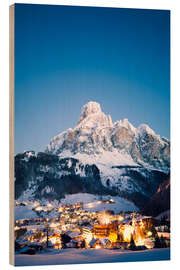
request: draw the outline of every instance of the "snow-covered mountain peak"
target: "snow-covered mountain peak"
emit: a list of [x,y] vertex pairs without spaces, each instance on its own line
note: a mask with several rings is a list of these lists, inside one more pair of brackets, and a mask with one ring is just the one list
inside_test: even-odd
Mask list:
[[89,116],[89,115],[96,114],[101,114],[102,112],[100,104],[96,102],[92,101],[89,102],[82,107],[80,118],[78,123],[79,123]]
[[107,115],[102,111],[99,103],[91,101],[82,107],[80,118],[74,129],[69,129],[59,134],[52,139],[46,149],[47,153],[58,155],[61,157],[73,157],[78,158],[82,162],[94,164],[99,163],[104,164],[112,160],[111,166],[118,165],[130,165],[135,164],[162,170],[167,171],[169,170],[170,162],[170,145],[169,141],[162,138],[158,135],[146,124],[142,124],[136,129],[126,118],[113,123],[110,115]]
[[80,118],[76,127],[76,129],[94,128],[103,127],[101,128],[108,127],[112,127],[113,123],[110,115],[106,115],[102,112],[100,104],[96,102],[91,101],[82,107]]

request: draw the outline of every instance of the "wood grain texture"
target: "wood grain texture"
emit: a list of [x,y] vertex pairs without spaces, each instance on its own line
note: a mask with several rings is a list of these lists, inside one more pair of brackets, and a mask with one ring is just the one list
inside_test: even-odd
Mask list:
[[9,207],[10,207],[9,211],[10,215],[9,220],[9,260],[10,264],[14,265],[14,71],[15,73],[14,66],[14,32],[15,22],[14,24],[15,12],[15,7],[16,6],[12,5],[9,8],[9,178],[10,176],[9,185]]

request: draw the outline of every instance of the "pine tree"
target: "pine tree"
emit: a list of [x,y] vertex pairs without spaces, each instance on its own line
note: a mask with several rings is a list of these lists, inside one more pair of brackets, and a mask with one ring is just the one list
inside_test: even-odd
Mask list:
[[166,246],[167,248],[165,239],[162,235],[160,239],[161,247],[162,248],[166,248]]
[[161,242],[157,234],[156,233],[155,240],[155,248],[161,248]]
[[129,247],[131,250],[135,250],[136,248],[136,246],[134,240],[133,235],[131,235],[131,239]]

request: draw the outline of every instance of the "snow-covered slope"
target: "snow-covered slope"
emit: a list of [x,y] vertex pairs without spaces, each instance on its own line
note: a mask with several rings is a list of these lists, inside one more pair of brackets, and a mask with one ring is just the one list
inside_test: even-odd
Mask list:
[[165,173],[160,171],[154,170],[140,166],[132,165],[122,165],[112,166],[98,163],[98,165],[94,164],[86,164],[77,159],[71,158],[62,158],[52,154],[42,153],[24,152],[24,153],[16,155],[15,160],[15,198],[21,201],[31,201],[40,200],[41,202],[45,199],[47,201],[61,200],[69,194],[74,194],[83,193],[94,194],[98,199],[98,196],[117,196],[122,197],[134,203],[138,208],[144,206],[144,203],[150,199],[157,189],[159,185],[165,177]]
[[[118,196],[112,196],[106,195],[102,196],[93,194],[85,193],[78,193],[74,194],[66,194],[64,198],[59,201],[54,200],[49,203],[48,204],[48,200],[41,200],[41,203],[43,203],[44,207],[40,206],[42,207],[34,206],[39,204],[37,203],[39,202],[34,202],[27,200],[23,200],[25,199],[21,196],[18,200],[18,202],[22,202],[26,201],[27,205],[15,206],[15,218],[16,220],[29,218],[46,217],[50,218],[59,217],[59,212],[55,210],[62,205],[69,204],[74,204],[80,202],[84,204],[83,207],[85,210],[92,211],[102,211],[111,210],[115,212],[113,213],[118,213],[121,211],[136,211],[140,210],[135,206],[135,204],[125,199]],[[108,204],[102,202],[107,200],[111,199],[115,202]],[[47,209],[52,211],[48,212],[46,212],[42,213],[42,212],[38,211],[38,209],[46,210]]]
[[[76,193],[78,194],[73,194],[65,195],[65,198],[62,199],[60,203],[63,205],[66,204],[74,204],[78,202],[82,202],[84,204],[83,207],[85,209],[89,211],[99,211],[112,210],[116,213],[118,213],[121,211],[138,211],[138,208],[131,202],[125,199],[118,196],[107,196],[109,195],[102,196],[98,196],[93,194],[83,193]],[[101,203],[102,200],[105,200],[103,201],[110,199],[114,200],[114,203],[109,204]]]

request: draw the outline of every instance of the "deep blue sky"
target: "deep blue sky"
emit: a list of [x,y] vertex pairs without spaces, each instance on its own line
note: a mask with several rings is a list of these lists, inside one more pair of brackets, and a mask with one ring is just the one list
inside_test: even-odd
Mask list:
[[82,106],[91,100],[99,102],[104,112],[111,114],[113,122],[127,117],[136,127],[141,123],[146,123],[159,134],[169,138],[170,120],[170,20],[170,11],[104,8],[55,6],[47,5],[33,5],[15,4],[15,117],[15,153],[27,150],[43,151],[51,138],[67,128],[76,126]]

